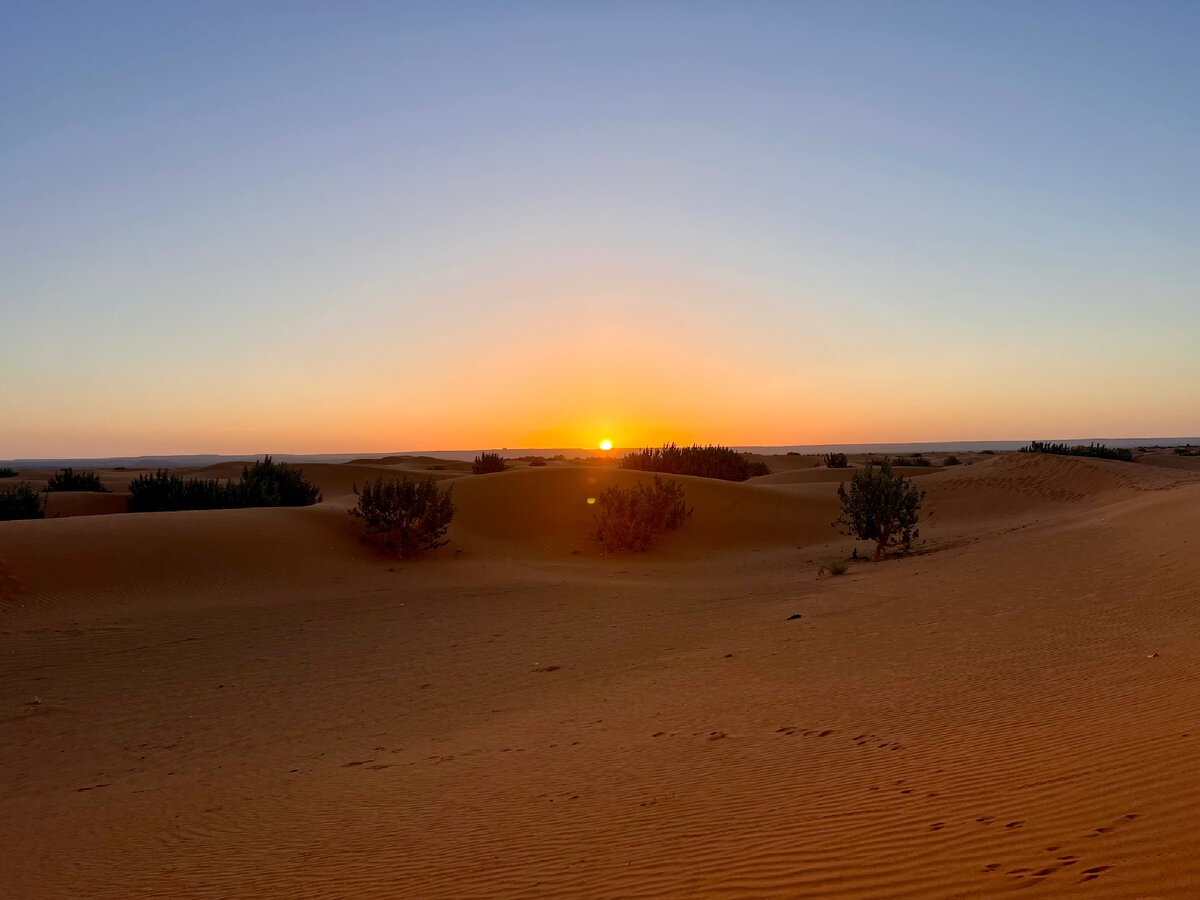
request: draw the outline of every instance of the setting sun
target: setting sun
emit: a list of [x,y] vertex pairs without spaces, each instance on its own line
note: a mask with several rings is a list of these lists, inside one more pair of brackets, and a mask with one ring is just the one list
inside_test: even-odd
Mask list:
[[611,450],[613,445],[611,440],[604,439],[599,445],[601,450],[606,451]]

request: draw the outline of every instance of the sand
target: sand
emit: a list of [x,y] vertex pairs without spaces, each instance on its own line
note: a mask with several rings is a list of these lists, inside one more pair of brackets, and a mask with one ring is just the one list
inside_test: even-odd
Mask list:
[[[794,465],[742,485],[682,478],[695,514],[647,555],[603,557],[589,538],[589,495],[644,474],[562,464],[477,477],[430,460],[305,466],[326,497],[316,508],[79,516],[0,524],[0,887],[5,897],[719,896],[974,897],[1016,892],[1055,897],[1195,897],[1200,888],[1195,822],[1200,786],[1200,470],[1009,453],[919,475],[927,506],[922,553],[854,568],[842,578],[818,574],[822,561],[855,545],[832,530],[837,482],[824,467]],[[459,509],[447,546],[419,562],[392,562],[361,541],[347,510],[353,482],[412,468],[452,480]],[[104,473],[116,493],[132,473]]]

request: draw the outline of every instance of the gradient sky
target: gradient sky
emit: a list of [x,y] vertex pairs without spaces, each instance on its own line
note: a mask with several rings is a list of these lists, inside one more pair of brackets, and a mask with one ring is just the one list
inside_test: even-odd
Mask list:
[[0,13],[0,458],[202,452],[315,452],[711,441],[739,445],[1200,434],[1200,4],[1188,2],[680,3],[8,3]]

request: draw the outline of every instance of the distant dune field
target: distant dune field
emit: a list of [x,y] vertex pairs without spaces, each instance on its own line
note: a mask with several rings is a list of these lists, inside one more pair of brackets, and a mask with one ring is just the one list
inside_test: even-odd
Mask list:
[[[967,465],[908,470],[926,493],[919,552],[829,577],[819,567],[856,545],[833,529],[839,481],[852,475],[791,456],[771,460],[776,473],[739,484],[681,477],[693,515],[647,554],[605,557],[592,539],[592,496],[652,475],[564,462],[475,477],[464,464],[424,457],[303,466],[325,497],[313,507],[118,515],[131,471],[101,473],[112,494],[54,496],[48,520],[0,523],[0,894],[24,898],[91,897],[977,897],[1018,891],[1044,897],[1195,897],[1200,891],[1194,820],[1200,792],[1200,466],[1164,451],[1131,463],[1022,454],[962,455]],[[412,472],[452,483],[458,511],[446,547],[411,563],[381,557],[348,515],[355,483]],[[240,463],[190,470],[204,477],[238,477]]]

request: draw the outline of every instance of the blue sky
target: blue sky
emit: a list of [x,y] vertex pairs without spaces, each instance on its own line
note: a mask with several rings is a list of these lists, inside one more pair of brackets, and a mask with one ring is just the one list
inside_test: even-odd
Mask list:
[[166,452],[319,451],[711,440],[741,444],[1199,434],[1200,239],[1200,8],[1192,4],[1004,3],[65,4],[7,5],[0,29],[0,295],[5,332],[0,457]]

